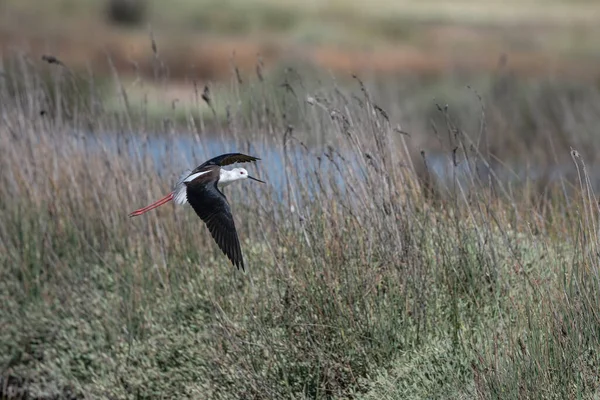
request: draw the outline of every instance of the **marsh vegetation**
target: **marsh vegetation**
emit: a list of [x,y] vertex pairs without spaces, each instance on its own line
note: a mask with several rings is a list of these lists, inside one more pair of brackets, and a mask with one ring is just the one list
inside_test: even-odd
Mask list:
[[[4,60],[1,78],[0,177],[0,370],[2,398],[379,398],[590,398],[598,395],[600,359],[598,212],[592,166],[598,142],[594,135],[600,115],[597,87],[545,80],[524,86],[497,76],[484,85],[452,92],[445,103],[419,102],[397,93],[419,92],[402,81],[318,78],[288,68],[278,75],[246,77],[211,87],[211,106],[222,104],[222,113],[208,112],[199,92],[197,103],[182,108],[176,103],[158,120],[132,105],[117,73],[113,77],[121,108],[109,108],[92,75],[80,75],[59,64],[18,56]],[[161,208],[139,220],[127,219],[127,213],[167,192],[181,170],[224,151],[240,151],[264,158],[251,172],[270,184],[228,187],[246,261],[247,274],[231,268],[191,209]],[[430,152],[443,161],[443,178],[427,162]],[[536,178],[514,166],[536,165]],[[158,149],[149,145],[156,134],[165,139]],[[172,144],[186,136],[186,153]],[[565,173],[548,172],[559,164]]]

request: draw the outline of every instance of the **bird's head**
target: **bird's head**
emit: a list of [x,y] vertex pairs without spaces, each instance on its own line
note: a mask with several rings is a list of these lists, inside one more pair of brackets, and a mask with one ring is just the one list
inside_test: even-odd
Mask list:
[[249,175],[246,169],[242,168],[235,168],[231,170],[231,172],[235,180],[250,179],[258,182],[265,183],[264,181],[260,180]]

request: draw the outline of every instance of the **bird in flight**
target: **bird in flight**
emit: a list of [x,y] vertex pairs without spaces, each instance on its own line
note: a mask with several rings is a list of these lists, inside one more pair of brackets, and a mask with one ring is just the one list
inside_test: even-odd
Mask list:
[[244,264],[238,236],[229,204],[225,196],[220,189],[238,180],[249,179],[263,183],[265,182],[249,175],[245,168],[235,168],[228,170],[221,167],[235,163],[254,162],[261,159],[259,158],[239,153],[228,153],[213,158],[203,163],[192,171],[186,171],[174,187],[173,191],[161,199],[147,206],[134,211],[128,215],[132,217],[139,216],[172,200],[180,206],[189,203],[196,213],[208,228],[214,240],[222,251],[237,268],[244,270]]

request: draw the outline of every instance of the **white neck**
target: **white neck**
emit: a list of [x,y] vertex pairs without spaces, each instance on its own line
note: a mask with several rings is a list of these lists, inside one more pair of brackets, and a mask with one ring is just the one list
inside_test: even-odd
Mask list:
[[227,186],[235,181],[239,180],[244,178],[239,174],[239,172],[234,170],[230,171],[222,168],[220,170],[220,177],[218,183],[218,187],[221,188]]

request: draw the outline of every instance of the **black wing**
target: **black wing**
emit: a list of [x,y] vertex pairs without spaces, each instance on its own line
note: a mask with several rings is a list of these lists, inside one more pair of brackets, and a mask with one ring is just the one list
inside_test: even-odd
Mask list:
[[229,259],[233,265],[244,270],[244,264],[240,245],[233,217],[231,213],[230,207],[225,197],[218,189],[215,182],[207,183],[192,181],[187,186],[187,200],[196,213],[204,222],[208,228],[213,238],[223,252]]
[[228,153],[213,158],[205,162],[197,168],[198,170],[209,165],[215,165],[222,166],[229,165],[235,163],[253,162],[261,159],[259,158],[239,153]]

